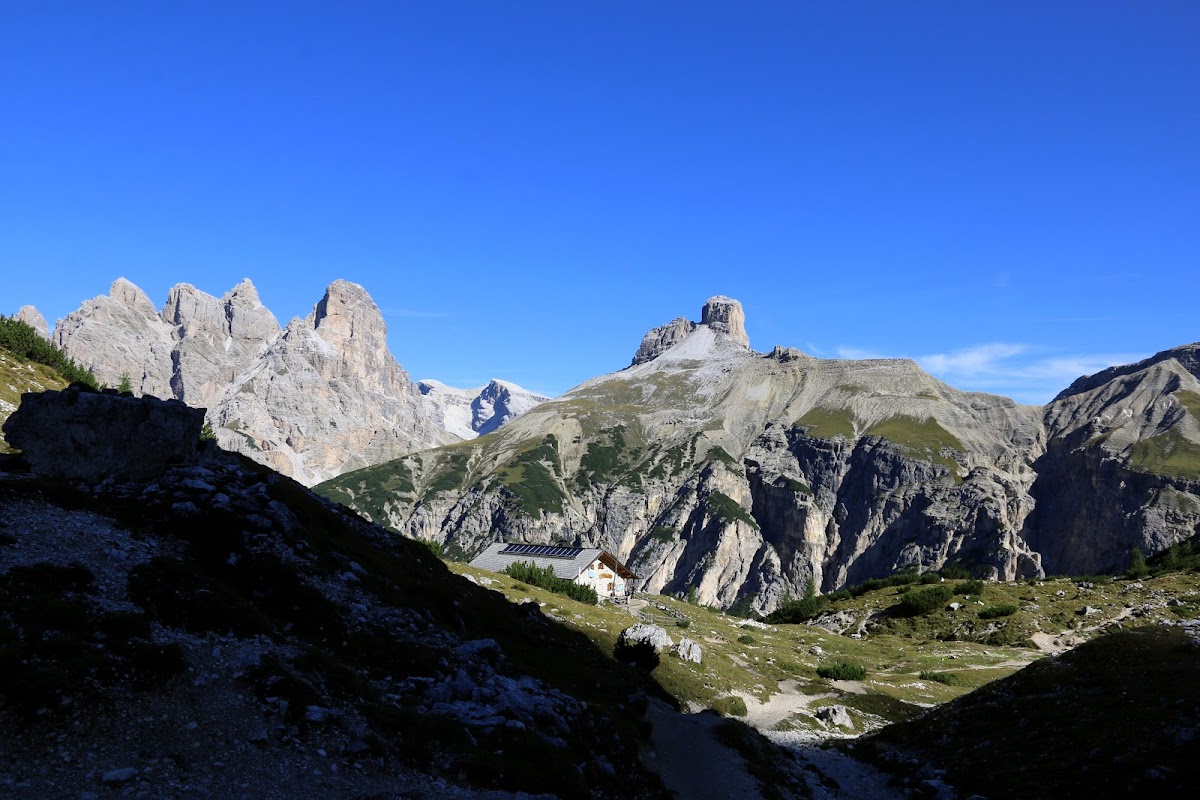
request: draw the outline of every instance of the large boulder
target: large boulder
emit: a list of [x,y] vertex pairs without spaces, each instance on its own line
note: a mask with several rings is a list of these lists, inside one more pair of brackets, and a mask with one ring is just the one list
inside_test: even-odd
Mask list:
[[22,451],[34,474],[97,484],[107,479],[145,481],[155,478],[172,465],[194,463],[201,456],[198,447],[205,410],[189,407],[178,401],[118,394],[113,391],[96,392],[78,383],[64,390],[22,394],[21,405],[3,425],[3,433],[11,446]]
[[673,641],[664,629],[658,626],[642,623],[637,623],[621,631],[618,638],[617,647],[636,645],[641,642],[648,642],[658,654],[672,647]]
[[702,652],[698,643],[686,637],[681,637],[680,641],[670,649],[676,656],[685,661],[699,664],[702,660]]
[[831,705],[820,708],[816,713],[817,718],[828,724],[844,728],[851,729],[854,727],[854,722],[846,706],[842,705]]

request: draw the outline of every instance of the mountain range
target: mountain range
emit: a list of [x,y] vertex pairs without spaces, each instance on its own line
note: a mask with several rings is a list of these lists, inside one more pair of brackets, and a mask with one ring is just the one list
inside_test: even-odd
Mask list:
[[[183,283],[172,288],[161,312],[129,282],[118,279],[108,297],[95,298],[57,324],[52,340],[109,385],[128,375],[135,390],[203,406],[220,444],[281,471],[405,535],[440,543],[452,557],[469,558],[494,539],[604,547],[629,563],[649,591],[695,596],[702,603],[767,612],[812,586],[824,592],[905,569],[928,570],[952,564],[998,579],[1113,571],[1124,567],[1135,547],[1149,556],[1200,532],[1200,344],[1185,345],[1075,381],[1046,406],[1026,406],[1000,396],[954,389],[905,359],[819,359],[787,346],[760,353],[750,347],[741,303],[721,295],[707,301],[697,322],[681,316],[645,334],[628,367],[590,380],[551,401],[499,380],[475,390],[458,390],[434,381],[412,382],[387,349],[383,317],[362,286],[335,280],[309,315],[280,328],[247,279],[218,300]],[[21,314],[35,326],[39,316],[25,308]]]
[[1140,362],[1079,379],[1044,407],[1022,405],[1003,397],[954,389],[905,359],[825,360],[782,346],[763,354],[750,349],[740,303],[717,296],[704,305],[698,323],[681,317],[647,333],[628,368],[590,380],[552,401],[538,405],[491,436],[421,452],[343,475],[318,490],[407,535],[442,542],[452,554],[468,557],[496,538],[605,547],[629,563],[647,590],[684,595],[725,608],[741,604],[764,613],[812,585],[823,592],[906,569],[931,570],[950,563],[998,579],[1112,571],[1125,566],[1134,547],[1150,555],[1200,532],[1200,344],[1177,347]]
[[221,447],[244,454],[310,486],[354,468],[383,462],[417,449],[460,441],[492,430],[545,398],[510,383],[495,380],[477,391],[456,390],[431,381],[417,386],[388,350],[384,317],[364,288],[344,280],[333,281],[310,314],[281,327],[247,278],[218,299],[187,284],[173,285],[160,311],[140,288],[122,278],[114,282],[108,295],[88,300],[49,331],[42,315],[28,305],[16,315],[52,340],[70,358],[93,371],[99,381],[117,387],[125,378],[135,393],[175,399],[203,409]]

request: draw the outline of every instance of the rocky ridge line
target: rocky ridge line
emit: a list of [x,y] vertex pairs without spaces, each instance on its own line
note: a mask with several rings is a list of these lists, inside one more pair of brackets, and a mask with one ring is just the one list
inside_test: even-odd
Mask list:
[[[92,370],[100,382],[115,387],[127,376],[135,393],[176,399],[205,410],[221,446],[246,455],[310,486],[352,469],[386,461],[417,449],[454,442],[461,438],[438,423],[441,418],[387,350],[385,322],[376,304],[362,287],[344,280],[334,281],[306,319],[295,318],[284,329],[262,303],[252,282],[246,278],[219,299],[184,283],[172,287],[160,312],[140,288],[120,277],[106,295],[88,301],[57,324],[52,339],[71,359]],[[480,392],[476,434],[494,429],[544,399],[510,384],[497,383]],[[19,312],[36,328],[41,315],[28,305]]]

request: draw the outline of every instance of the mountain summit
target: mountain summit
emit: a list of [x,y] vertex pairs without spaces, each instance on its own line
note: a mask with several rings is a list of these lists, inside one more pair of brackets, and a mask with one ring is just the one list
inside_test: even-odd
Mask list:
[[707,301],[702,309],[700,323],[692,322],[683,317],[679,317],[664,325],[653,329],[645,335],[630,365],[635,366],[652,360],[679,344],[701,326],[712,332],[721,334],[721,338],[740,345],[749,351],[749,340],[744,327],[745,315],[739,301],[723,296],[714,296]]

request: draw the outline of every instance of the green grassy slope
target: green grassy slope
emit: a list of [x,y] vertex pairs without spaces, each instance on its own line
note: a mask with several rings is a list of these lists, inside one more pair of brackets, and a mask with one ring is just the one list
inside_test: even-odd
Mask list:
[[[545,614],[587,635],[603,651],[610,652],[621,630],[639,620],[661,625],[677,641],[683,635],[701,644],[703,659],[699,666],[666,656],[652,675],[683,704],[731,712],[740,697],[754,716],[755,707],[794,693],[809,696],[792,714],[774,714],[770,726],[778,730],[824,730],[813,714],[824,705],[839,704],[855,709],[856,731],[915,718],[928,707],[945,703],[1007,676],[1048,655],[1031,641],[1037,638],[1044,647],[1061,647],[1136,623],[1168,621],[1200,615],[1200,574],[1173,573],[1146,580],[1068,579],[985,585],[982,594],[954,597],[936,610],[916,617],[893,616],[887,611],[900,604],[906,587],[886,587],[832,604],[826,611],[859,621],[870,619],[861,638],[854,637],[855,623],[843,635],[809,624],[770,625],[767,629],[745,626],[742,619],[670,597],[647,594],[645,607],[633,613],[622,607],[584,605],[496,574],[454,563],[452,570],[475,577],[514,601],[537,601]],[[865,680],[849,684],[820,677],[819,668],[846,659],[866,667]],[[1016,613],[988,620],[984,610],[1016,605]],[[947,608],[953,601],[962,604],[957,611]]]

